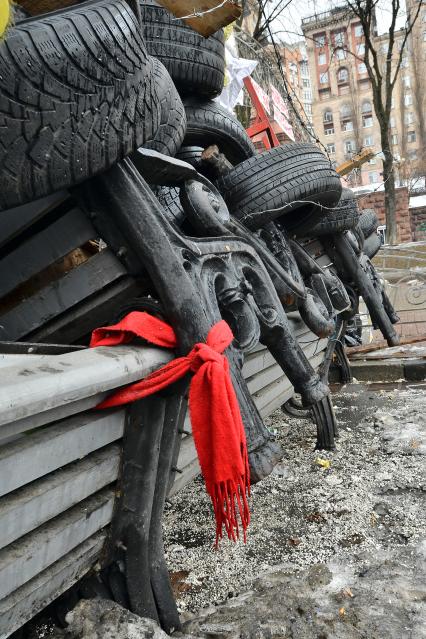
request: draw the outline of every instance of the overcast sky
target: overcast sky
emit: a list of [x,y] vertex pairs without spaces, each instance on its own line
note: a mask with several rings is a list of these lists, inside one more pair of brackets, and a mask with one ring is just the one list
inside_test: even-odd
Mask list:
[[[273,32],[283,31],[283,33],[277,34],[277,38],[285,40],[295,41],[300,38],[301,30],[301,19],[314,14],[329,10],[330,8],[344,4],[344,0],[340,2],[337,0],[292,0],[274,26]],[[380,0],[378,7],[378,21],[379,33],[383,33],[387,31],[390,23],[391,13],[389,7],[390,3],[389,0]],[[405,22],[405,7],[401,14],[398,26],[402,27]],[[276,3],[276,0],[272,0],[271,6]]]

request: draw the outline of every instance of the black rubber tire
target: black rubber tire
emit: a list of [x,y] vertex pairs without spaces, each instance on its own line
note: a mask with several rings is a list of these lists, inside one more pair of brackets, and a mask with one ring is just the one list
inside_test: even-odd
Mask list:
[[377,215],[373,209],[366,209],[362,211],[360,217],[360,226],[362,231],[365,238],[369,237],[372,233],[376,231],[379,225],[379,221]]
[[230,210],[240,221],[253,230],[258,229],[268,222],[291,212],[310,201],[330,207],[336,205],[340,198],[342,189],[339,176],[332,167],[330,162],[317,146],[309,143],[289,143],[258,154],[238,165],[231,171],[217,181],[217,186],[223,195]]
[[255,155],[256,150],[254,145],[241,123],[229,112],[215,101],[194,97],[184,99],[187,122],[187,130],[184,142],[184,146],[199,146],[205,148],[213,144],[217,144],[219,151],[223,153],[231,164],[235,165]]
[[8,30],[6,37],[0,43],[0,97],[2,104],[0,127],[0,209],[12,207],[80,182],[108,168],[154,137],[160,124],[160,103],[152,73],[152,62],[148,55],[134,15],[125,0],[100,0],[25,20]]
[[[180,187],[154,187],[153,190],[157,198],[165,210],[169,219],[179,226],[183,223],[185,216],[180,200]],[[199,147],[182,147],[175,156],[179,159],[185,161],[194,166],[196,166],[203,149]]]
[[157,90],[160,96],[161,114],[161,118],[160,125],[153,139],[145,144],[144,148],[151,149],[170,156],[175,156],[181,146],[185,136],[186,130],[186,116],[183,103],[169,74],[164,66],[159,60],[152,58],[154,67],[153,72]]
[[371,259],[377,254],[381,247],[381,238],[377,233],[373,232],[370,236],[365,239],[364,244],[363,250],[364,254],[368,256]]
[[17,4],[12,4],[10,5],[11,13],[11,25],[15,25],[21,21],[30,17],[30,14],[22,7]]
[[[307,236],[311,237],[329,235],[354,229],[359,222],[359,213],[356,200],[349,189],[343,189],[341,197],[338,204],[333,209],[324,211],[319,208],[318,217],[315,212],[308,221],[298,226],[294,232],[295,237],[300,237]],[[282,223],[285,225],[285,216]]]
[[159,5],[153,0],[147,0],[140,3],[142,22],[142,32],[149,53],[160,60],[166,67],[181,95],[195,94],[213,97],[221,93],[224,83],[225,61],[224,35],[222,29],[208,38],[203,37],[182,21],[176,18],[168,11]]

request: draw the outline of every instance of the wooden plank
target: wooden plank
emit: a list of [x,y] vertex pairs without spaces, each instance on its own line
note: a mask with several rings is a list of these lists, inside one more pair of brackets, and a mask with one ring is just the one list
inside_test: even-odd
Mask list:
[[144,293],[147,289],[147,280],[142,278],[137,280],[130,276],[125,276],[101,290],[91,297],[83,301],[63,314],[53,319],[46,325],[41,326],[27,336],[31,341],[42,342],[52,341],[62,343],[74,343],[90,333],[94,328],[104,325],[109,325],[111,320],[128,301]]
[[355,169],[361,167],[365,163],[376,155],[375,151],[370,148],[364,149],[352,158],[336,167],[336,171],[341,177],[346,175]]
[[273,365],[265,368],[260,368],[256,374],[251,377],[247,380],[247,385],[249,390],[252,395],[274,381],[283,376],[283,372],[281,367],[275,363]]
[[[195,454],[192,462],[186,466],[183,470],[182,474],[177,475],[173,484],[169,492],[168,496],[171,497],[181,490],[191,481],[200,474],[200,469],[198,460]],[[195,446],[194,451],[195,453]]]
[[8,595],[58,560],[109,523],[113,512],[114,493],[109,489],[105,489],[99,493],[90,497],[65,513],[45,524],[32,533],[24,537],[0,551],[0,600]]
[[197,457],[193,437],[191,436],[185,436],[182,440],[178,458],[176,466],[180,470],[184,470],[187,465],[191,464],[194,459]]
[[29,238],[10,253],[0,262],[0,296],[4,296],[16,287],[58,260],[62,258],[75,248],[80,247],[89,240],[97,236],[95,230],[85,214],[77,209],[73,209],[47,227]]
[[14,341],[24,338],[36,329],[90,296],[107,285],[126,275],[126,271],[124,267],[110,250],[106,249],[71,271],[62,278],[46,287],[0,317],[0,339]]
[[87,413],[70,418],[47,428],[38,430],[30,434],[0,448],[0,495],[4,495],[33,481],[55,470],[87,455],[96,450],[113,442],[122,437],[124,425],[124,409],[111,411],[103,411],[99,413]]
[[[287,388],[292,386],[291,385],[287,377],[283,376],[283,377],[273,382],[253,395],[253,398],[259,411],[261,412],[267,404],[271,402],[282,393],[286,392]],[[323,357],[323,353],[321,352],[317,355],[310,358],[311,363],[314,368],[317,368]]]
[[79,461],[70,464],[23,488],[16,490],[0,500],[0,549],[33,530],[116,480],[119,470],[121,447],[117,445],[111,445],[90,455]]
[[2,248],[25,230],[67,199],[70,196],[65,192],[60,192],[29,203],[4,211],[0,212],[0,248]]
[[247,356],[245,358],[244,364],[242,370],[243,376],[247,379],[249,378],[257,372],[274,364],[275,360],[272,354],[265,348],[261,351],[251,353]]
[[208,37],[229,24],[233,22],[241,16],[242,10],[241,6],[233,0],[228,0],[225,2],[218,2],[218,0],[158,0],[161,5],[167,9],[178,18],[182,18],[191,28],[205,37]]
[[104,532],[98,532],[29,581],[0,602],[0,639],[5,639],[12,633],[33,617],[85,575],[97,561],[101,552],[105,537]]
[[[137,346],[118,346],[82,350],[59,355],[51,355],[42,366],[29,362],[27,366],[18,365],[14,368],[0,369],[0,425],[14,423],[30,416],[48,413],[51,409],[88,398],[91,406],[96,405],[107,391],[143,378],[173,358],[173,354],[163,349]],[[31,422],[22,425],[24,430],[35,426]],[[19,428],[16,432],[23,432]]]

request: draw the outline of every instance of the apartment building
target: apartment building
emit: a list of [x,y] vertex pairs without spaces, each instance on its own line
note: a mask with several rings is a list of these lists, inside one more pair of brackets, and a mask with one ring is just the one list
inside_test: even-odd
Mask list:
[[[338,7],[330,11],[304,18],[302,22],[302,29],[305,36],[313,95],[312,118],[315,131],[331,158],[337,165],[352,157],[361,149],[370,148],[379,154],[381,150],[380,131],[374,112],[371,84],[363,58],[366,51],[362,27],[357,18],[349,12],[347,7]],[[424,126],[424,111],[420,115],[416,95],[416,76],[409,44],[405,48],[401,68],[394,92],[389,134],[396,163],[397,178],[401,183],[413,180],[418,173],[424,172],[422,165]],[[382,182],[382,162],[377,155],[360,169],[349,176],[348,180],[351,186],[374,184]],[[380,60],[384,64],[389,40],[387,34],[375,37]],[[403,31],[396,33],[397,49],[394,56],[396,61],[403,39]]]
[[281,45],[279,49],[285,74],[294,103],[299,112],[308,125],[312,125],[312,89],[306,45],[305,41],[299,41],[295,43]]
[[[412,31],[409,41],[410,58],[413,78],[413,92],[416,111],[418,117],[417,124],[417,133],[420,142],[419,146],[418,155],[419,172],[426,176],[426,76],[425,72],[426,66],[426,5],[424,0],[406,0],[407,13],[409,22],[414,22]],[[418,8],[421,3],[420,13],[417,15]],[[414,21],[415,16],[418,18]],[[422,186],[426,186],[424,182]]]

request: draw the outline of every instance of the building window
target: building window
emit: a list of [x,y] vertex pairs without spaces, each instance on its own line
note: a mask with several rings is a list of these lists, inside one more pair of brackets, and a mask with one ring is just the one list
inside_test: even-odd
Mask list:
[[329,88],[325,88],[327,89],[320,89],[318,93],[319,93],[319,100],[322,101],[328,100],[330,97],[331,93]]
[[356,148],[354,140],[346,140],[344,144],[344,147],[345,153],[349,154],[354,153]]
[[356,24],[354,31],[355,37],[362,37],[363,35],[363,29],[361,25],[359,23],[357,26]]
[[303,87],[308,88],[310,87],[310,80],[305,78],[303,80]]
[[404,97],[404,105],[407,106],[411,106],[413,101],[412,96],[412,94],[405,94]]
[[386,243],[386,225],[381,225],[377,227],[377,233],[381,240],[381,243],[382,245]]
[[327,84],[329,83],[328,72],[323,72],[325,73],[321,73],[319,77],[320,84]]
[[334,143],[330,143],[326,145],[327,151],[330,155],[335,154],[336,148],[335,150],[335,145]]
[[337,72],[337,82],[340,83],[347,83],[349,80],[349,76],[348,69],[344,67],[341,67]]
[[407,134],[407,142],[411,143],[416,141],[416,132],[414,131],[408,131]]
[[311,101],[312,99],[312,91],[310,90],[307,90],[303,91],[303,99],[306,101]]
[[408,125],[413,123],[414,121],[414,115],[412,112],[408,112],[404,114],[404,123]]
[[417,151],[415,150],[411,150],[409,151],[408,152],[408,158],[411,160],[417,160]]
[[327,62],[327,58],[325,53],[320,53],[318,56],[318,64],[321,66],[325,65]]
[[397,145],[398,143],[398,135],[396,134],[392,134],[391,137],[391,144],[393,145]]
[[342,60],[346,59],[346,52],[345,50],[341,48],[337,48],[335,52],[337,60]]
[[304,105],[304,109],[306,114],[310,116],[311,114],[312,116],[312,105],[309,103],[305,102]]
[[345,43],[345,31],[338,31],[340,32],[335,32],[333,38],[334,36],[334,42],[336,46],[343,46]]
[[369,172],[368,175],[369,183],[372,184],[379,182],[379,173],[376,171],[372,171],[374,172]]
[[395,118],[392,116],[389,121],[389,124],[390,128],[395,128],[396,124],[395,126]]
[[351,120],[345,120],[347,121],[343,121],[341,124],[342,131],[348,132],[349,131],[353,131],[354,127],[353,126],[353,121]]
[[408,59],[407,57],[403,57],[401,61],[401,68],[407,68],[408,66]]
[[362,124],[363,128],[369,128],[373,126],[373,119],[371,115],[363,115],[362,118]]
[[374,141],[373,136],[366,136],[364,139],[364,147],[370,147],[374,145]]
[[426,11],[424,14],[423,12],[422,18],[422,22],[425,23],[426,23]]
[[365,55],[365,44],[363,43],[359,43],[356,47],[356,54],[361,57]]
[[366,63],[359,63],[358,66],[358,71],[360,74],[364,74],[367,73],[367,68],[365,64]]
[[310,75],[309,74],[309,70],[308,63],[306,60],[304,60],[300,62],[300,71],[301,75],[306,76]]
[[376,165],[377,161],[376,157],[372,157],[372,159],[371,157],[369,161],[368,159],[368,164],[371,165]]
[[363,114],[371,114],[372,112],[372,106],[370,101],[368,100],[364,100],[362,104],[361,110]]
[[323,113],[324,133],[327,136],[333,135],[334,133],[333,115],[332,111],[328,110],[327,110]]
[[325,45],[325,34],[318,34],[313,37],[315,44],[316,47],[319,48],[323,48]]
[[402,82],[404,87],[409,88],[411,87],[411,80],[410,76],[402,76]]
[[344,104],[343,104],[340,110],[341,119],[351,118],[352,116],[352,107],[350,104],[346,103]]

